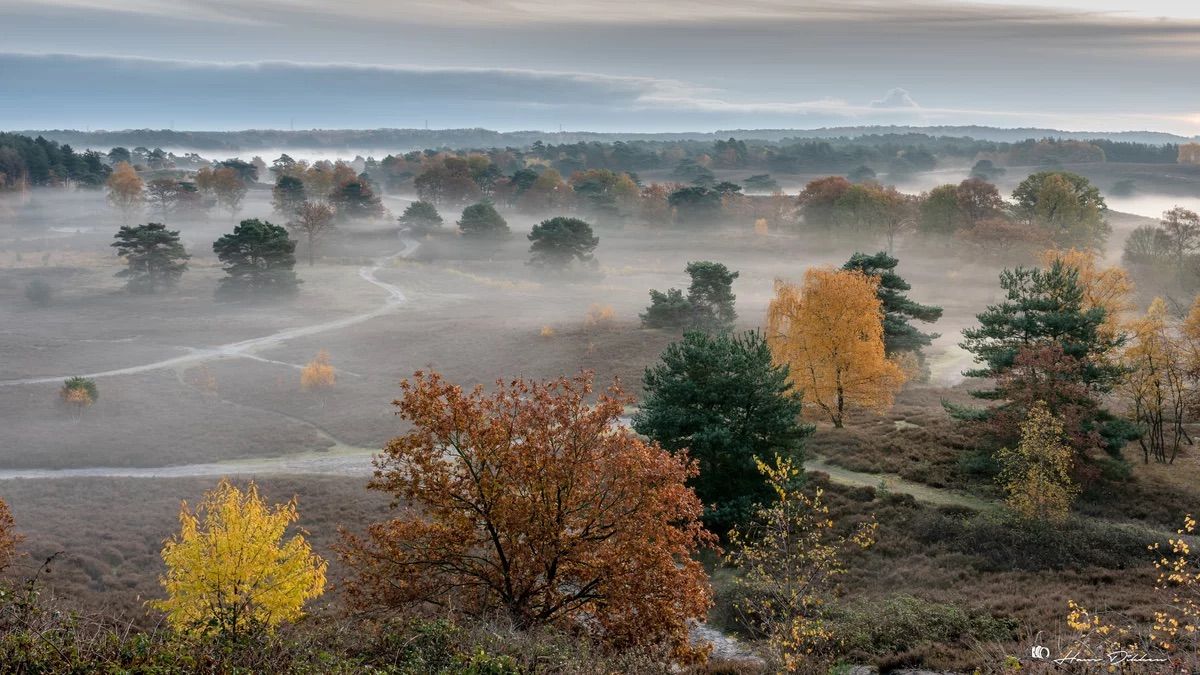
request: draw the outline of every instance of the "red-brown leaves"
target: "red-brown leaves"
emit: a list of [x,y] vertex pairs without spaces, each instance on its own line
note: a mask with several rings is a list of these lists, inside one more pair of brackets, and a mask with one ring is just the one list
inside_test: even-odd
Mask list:
[[681,650],[686,647],[686,620],[702,617],[712,601],[706,575],[691,554],[715,540],[698,522],[703,506],[684,482],[696,472],[695,463],[645,442],[616,423],[629,399],[615,384],[590,406],[591,374],[545,382],[498,382],[494,393],[486,394],[480,386],[467,393],[435,374],[419,373],[402,384],[403,396],[395,402],[399,415],[413,423],[411,431],[392,440],[379,458],[371,488],[388,492],[401,513],[392,520],[371,525],[363,538],[348,537],[342,553],[359,574],[351,592],[361,605],[399,607],[430,603],[474,615],[500,610],[524,626],[553,623],[583,630],[610,644],[623,645],[668,641]]

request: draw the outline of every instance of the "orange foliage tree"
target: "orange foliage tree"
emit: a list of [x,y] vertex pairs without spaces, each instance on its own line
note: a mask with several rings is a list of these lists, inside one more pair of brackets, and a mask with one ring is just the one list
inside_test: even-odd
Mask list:
[[435,606],[475,616],[501,611],[522,628],[551,624],[578,629],[609,645],[670,644],[680,656],[689,654],[687,621],[703,618],[712,601],[706,573],[692,555],[715,540],[700,524],[702,503],[685,483],[698,469],[684,454],[673,455],[615,423],[630,399],[615,384],[590,405],[592,374],[546,382],[498,382],[495,393],[487,396],[479,386],[468,392],[434,374],[416,373],[395,403],[399,415],[413,424],[409,432],[390,441],[376,461],[377,472],[369,487],[392,495],[394,508],[402,509],[395,518],[370,525],[365,536],[345,534],[340,553],[358,575],[348,589],[359,607]]
[[322,392],[332,389],[336,383],[336,371],[330,363],[329,354],[324,350],[320,350],[314,359],[303,367],[301,374],[301,386],[304,391],[315,391]]
[[899,365],[886,357],[883,340],[882,309],[877,294],[877,280],[858,271],[825,269],[808,269],[801,286],[777,281],[775,296],[769,304],[767,320],[767,338],[776,360],[789,366],[793,385],[803,392],[804,398],[837,427],[842,427],[846,410],[855,407],[882,411],[890,407],[905,377]]
[[114,168],[107,181],[109,203],[122,212],[124,222],[128,223],[131,215],[140,208],[144,200],[144,183],[134,168],[127,162],[119,162]]

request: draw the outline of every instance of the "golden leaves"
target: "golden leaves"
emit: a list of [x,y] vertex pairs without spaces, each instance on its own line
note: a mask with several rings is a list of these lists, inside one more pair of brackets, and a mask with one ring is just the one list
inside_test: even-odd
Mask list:
[[846,409],[854,407],[883,411],[890,407],[906,377],[899,365],[885,356],[881,304],[876,294],[877,280],[860,272],[822,268],[808,270],[800,287],[777,280],[775,296],[768,307],[767,339],[776,361],[788,365],[793,386],[802,391],[806,402],[813,405],[836,426],[842,426]]
[[195,511],[189,510],[185,502],[180,509],[180,533],[167,541],[161,553],[168,571],[161,581],[169,597],[149,604],[167,613],[171,626],[186,632],[236,634],[256,624],[270,628],[301,617],[304,603],[324,592],[326,562],[314,554],[302,534],[283,542],[286,529],[298,519],[296,500],[268,509],[252,482],[244,492],[223,479],[216,488],[208,493]]

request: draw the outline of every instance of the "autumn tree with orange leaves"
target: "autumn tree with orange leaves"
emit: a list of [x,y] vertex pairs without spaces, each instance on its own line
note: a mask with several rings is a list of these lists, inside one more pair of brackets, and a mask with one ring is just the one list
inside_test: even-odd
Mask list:
[[890,407],[905,377],[899,365],[886,357],[883,340],[882,307],[877,295],[877,280],[858,271],[826,269],[808,269],[801,286],[777,281],[775,295],[768,308],[767,337],[776,361],[789,365],[794,388],[802,391],[808,412],[827,418],[837,427],[842,427],[847,409],[858,408],[882,411]]
[[130,221],[130,217],[140,209],[145,199],[144,190],[144,183],[134,168],[127,162],[120,162],[114,168],[107,181],[109,203],[120,211],[126,224]]
[[357,574],[348,591],[359,607],[434,607],[475,617],[501,611],[522,628],[551,625],[575,629],[614,647],[668,643],[678,656],[689,656],[687,621],[703,618],[712,601],[706,574],[693,554],[715,540],[699,523],[703,505],[685,482],[698,472],[695,463],[642,440],[616,422],[630,400],[615,383],[591,405],[592,374],[543,382],[498,382],[492,395],[477,387],[467,392],[434,373],[418,372],[403,385],[396,413],[412,424],[411,431],[390,441],[376,461],[376,476],[368,487],[389,494],[398,513],[390,520],[371,524],[363,537],[345,533],[340,553]]
[[1099,263],[1098,256],[1094,251],[1069,248],[1045,250],[1041,255],[1041,264],[1048,269],[1059,261],[1064,267],[1078,271],[1078,283],[1082,292],[1082,305],[1084,310],[1100,309],[1104,311],[1104,322],[1100,328],[1108,338],[1116,338],[1122,331],[1123,315],[1135,308],[1130,298],[1134,289],[1134,285],[1127,271],[1119,266],[1102,267]]

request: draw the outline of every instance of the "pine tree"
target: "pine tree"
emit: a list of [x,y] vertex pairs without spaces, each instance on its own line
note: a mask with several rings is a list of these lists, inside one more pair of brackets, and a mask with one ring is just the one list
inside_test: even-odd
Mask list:
[[661,356],[661,362],[647,369],[642,379],[646,396],[633,420],[633,428],[673,453],[685,449],[699,462],[700,474],[690,482],[705,505],[705,524],[714,531],[722,532],[745,521],[755,507],[768,501],[772,493],[755,462],[779,455],[801,461],[804,439],[812,433],[812,427],[798,422],[802,400],[790,388],[787,366],[773,364],[770,350],[763,336],[755,331],[736,336],[688,332],[681,341],[671,344]]
[[873,255],[855,253],[841,269],[856,270],[879,280],[877,293],[884,313],[883,322],[885,351],[890,356],[903,352],[917,352],[923,347],[930,345],[937,335],[922,333],[910,321],[934,322],[941,318],[943,310],[939,307],[917,303],[905,294],[912,286],[894,271],[899,261],[885,252],[880,252]]
[[116,274],[127,279],[127,289],[137,292],[153,293],[160,288],[174,286],[187,268],[189,257],[180,240],[178,231],[167,230],[165,225],[160,223],[150,223],[133,227],[123,225],[115,236],[116,241],[110,245],[117,249],[117,254],[126,259],[127,267]]

